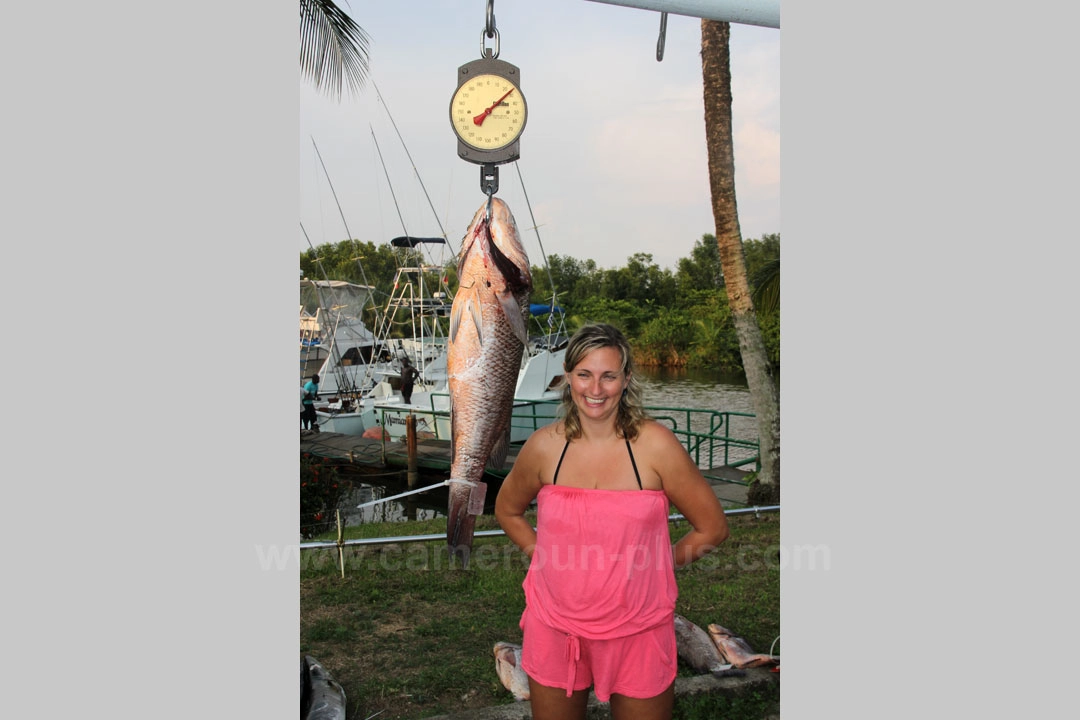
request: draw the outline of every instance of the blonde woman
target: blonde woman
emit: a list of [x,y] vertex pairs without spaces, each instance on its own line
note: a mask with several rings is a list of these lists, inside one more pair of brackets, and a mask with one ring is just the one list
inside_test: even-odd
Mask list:
[[[618,329],[604,323],[583,327],[568,341],[560,420],[536,431],[523,446],[499,492],[494,513],[507,536],[531,558],[524,586],[526,605],[522,618],[522,667],[529,676],[533,719],[585,718],[589,687],[610,707],[614,720],[658,720],[672,717],[677,660],[674,621],[677,587],[673,570],[710,552],[729,536],[726,518],[716,495],[673,432],[645,414],[628,341]],[[687,518],[692,528],[672,546],[668,527],[669,503]],[[536,531],[523,515],[534,499],[538,502]]]

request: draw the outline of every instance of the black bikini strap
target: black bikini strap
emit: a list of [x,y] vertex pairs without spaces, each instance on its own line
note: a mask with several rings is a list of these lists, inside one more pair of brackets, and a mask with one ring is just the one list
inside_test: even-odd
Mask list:
[[561,467],[562,462],[569,445],[569,440],[567,440],[559,460],[556,470],[554,474],[552,485],[556,485],[559,471]]
[[630,442],[627,438],[626,442],[626,446],[633,466],[639,489],[643,489],[641,480],[631,448]]

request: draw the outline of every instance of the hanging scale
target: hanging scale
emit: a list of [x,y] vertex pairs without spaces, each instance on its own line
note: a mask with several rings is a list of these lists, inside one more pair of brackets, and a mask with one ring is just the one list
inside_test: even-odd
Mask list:
[[[490,198],[499,190],[498,165],[519,159],[519,140],[527,119],[527,103],[521,91],[520,70],[515,65],[499,59],[499,35],[495,25],[493,6],[494,0],[487,0],[486,22],[481,39],[481,58],[461,65],[457,73],[457,86],[452,96],[449,109],[451,125],[457,138],[458,154],[462,159],[481,166],[481,188]],[[494,49],[487,47],[486,39],[494,39]]]

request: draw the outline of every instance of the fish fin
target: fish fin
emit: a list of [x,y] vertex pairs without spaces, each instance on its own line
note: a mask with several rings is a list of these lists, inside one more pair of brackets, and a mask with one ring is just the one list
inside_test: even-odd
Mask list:
[[454,458],[454,448],[456,444],[454,441],[455,434],[455,410],[453,404],[452,394],[451,394],[449,411],[450,421],[450,463],[453,464]]
[[496,440],[489,456],[489,467],[498,470],[504,467],[510,444],[511,434],[511,428],[508,423],[505,433]]
[[478,344],[481,348],[484,342],[483,333],[483,329],[482,306],[479,295],[479,288],[473,289],[473,297],[469,298],[466,305],[466,309],[471,315],[476,331]]
[[507,318],[516,337],[521,341],[523,346],[528,346],[528,335],[522,309],[513,294],[509,292],[497,293],[498,300],[503,312]]
[[462,314],[462,306],[457,303],[453,303],[451,309],[449,333],[449,342],[453,344],[459,327]]

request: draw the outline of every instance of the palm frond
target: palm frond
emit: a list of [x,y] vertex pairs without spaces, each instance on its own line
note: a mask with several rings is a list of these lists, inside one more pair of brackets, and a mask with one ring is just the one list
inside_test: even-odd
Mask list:
[[753,289],[751,297],[757,311],[762,312],[774,312],[779,311],[780,303],[780,259],[777,258],[768,262],[756,271],[750,282]]
[[325,91],[339,99],[343,90],[343,85],[346,81],[351,91],[358,93],[363,87],[369,73],[368,62],[370,38],[364,30],[332,0],[300,0],[300,32],[301,40],[300,61],[302,74],[318,89]]

